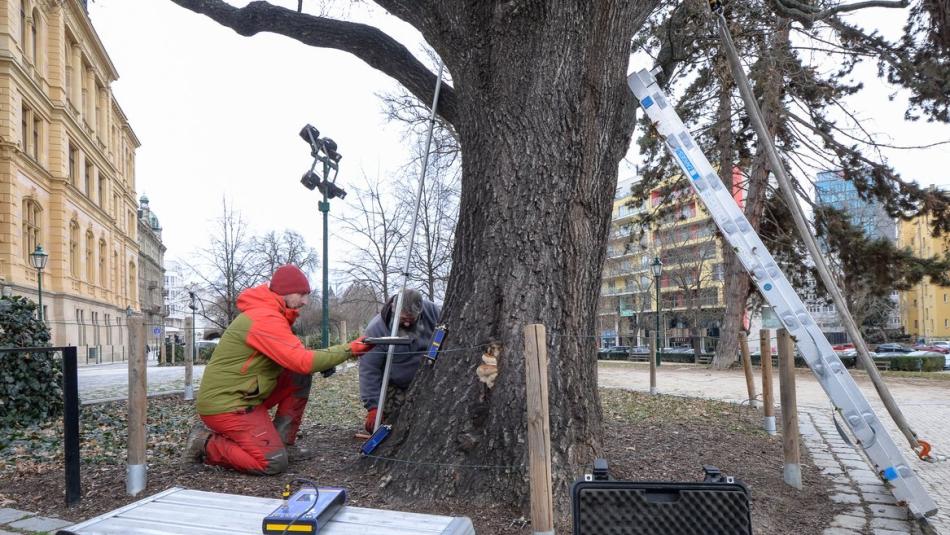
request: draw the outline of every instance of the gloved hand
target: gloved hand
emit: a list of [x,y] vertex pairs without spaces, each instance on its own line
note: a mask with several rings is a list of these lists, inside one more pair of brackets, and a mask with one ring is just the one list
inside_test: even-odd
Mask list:
[[373,433],[378,409],[377,407],[372,407],[374,408],[369,409],[365,420],[364,425],[365,430],[369,433]]
[[350,350],[353,355],[353,357],[357,358],[368,352],[373,349],[374,346],[363,342],[367,336],[362,336],[355,340],[350,343]]

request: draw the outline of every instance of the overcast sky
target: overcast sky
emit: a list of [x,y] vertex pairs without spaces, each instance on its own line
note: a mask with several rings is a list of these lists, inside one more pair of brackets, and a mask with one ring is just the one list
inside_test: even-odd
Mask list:
[[[399,125],[387,124],[377,94],[397,88],[392,80],[347,53],[309,47],[285,37],[265,34],[247,38],[165,0],[95,0],[89,4],[91,18],[121,77],[112,89],[143,145],[137,152],[137,193],[147,194],[162,223],[168,259],[186,257],[205,243],[224,194],[247,219],[254,231],[295,229],[319,250],[321,235],[317,193],[306,190],[298,181],[311,163],[308,147],[296,134],[308,122],[336,140],[343,155],[339,184],[360,183],[363,175],[390,177],[406,162],[409,145]],[[855,106],[874,131],[890,134],[896,144],[915,145],[950,138],[950,126],[903,122],[904,98],[887,101],[893,89],[872,78]],[[889,151],[888,158],[905,178],[950,186],[950,146],[921,151]],[[422,57],[421,38],[415,30],[380,11],[349,14],[380,27]],[[867,23],[893,35],[901,26],[893,12],[876,8],[863,18]],[[330,264],[346,252],[347,246],[340,240],[331,240]],[[345,211],[345,202],[331,201],[331,216]],[[297,1],[272,1],[295,9]],[[305,9],[318,3],[305,0]]]

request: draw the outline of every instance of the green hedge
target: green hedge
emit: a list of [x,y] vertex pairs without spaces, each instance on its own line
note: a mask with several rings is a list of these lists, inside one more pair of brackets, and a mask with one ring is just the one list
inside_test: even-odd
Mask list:
[[943,371],[945,363],[945,356],[941,355],[937,356],[908,356],[874,357],[875,362],[888,362],[890,370],[909,371],[922,371],[926,372]]
[[[62,380],[62,360],[58,352],[0,352],[0,430],[42,422],[62,414],[63,405]],[[35,318],[36,306],[31,300],[18,296],[0,298],[0,348],[49,346],[50,336],[47,325]]]
[[[184,345],[175,345],[168,343],[170,344],[166,344],[166,359],[171,358],[171,362],[165,362],[161,365],[170,366],[179,366],[184,364]],[[214,349],[212,346],[200,349],[197,353],[195,364],[206,364],[209,359],[210,359]]]

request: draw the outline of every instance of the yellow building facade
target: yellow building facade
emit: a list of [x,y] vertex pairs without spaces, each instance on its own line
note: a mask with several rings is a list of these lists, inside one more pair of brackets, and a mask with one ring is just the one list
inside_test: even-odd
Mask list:
[[[900,316],[905,332],[911,335],[914,341],[950,340],[950,288],[934,284],[926,277],[910,290],[900,293]],[[916,256],[923,258],[945,255],[950,249],[950,237],[944,236],[937,238],[932,237],[929,216],[922,216],[909,221],[901,221],[898,230],[898,243],[900,247],[911,249]]]
[[79,345],[79,364],[119,360],[127,355],[126,313],[138,310],[138,247],[136,235],[135,152],[140,144],[109,87],[119,77],[87,14],[85,1],[0,0],[0,241],[0,273],[9,292],[37,299],[38,275],[28,256],[40,244],[50,256],[42,275],[44,317],[51,327],[54,345]]

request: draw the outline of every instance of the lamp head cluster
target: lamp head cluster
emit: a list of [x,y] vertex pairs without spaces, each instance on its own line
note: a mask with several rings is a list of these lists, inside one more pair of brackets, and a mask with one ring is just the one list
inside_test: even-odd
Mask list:
[[[301,183],[310,190],[318,189],[328,199],[338,198],[343,199],[347,192],[335,184],[339,168],[339,162],[342,156],[338,151],[337,143],[329,137],[321,138],[319,129],[307,123],[301,130],[299,135],[310,146],[311,155],[314,159],[314,164],[311,168],[301,179]],[[323,177],[313,171],[318,162],[323,164]],[[333,170],[333,180],[329,178],[330,170]]]

